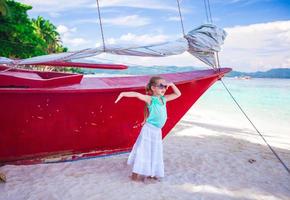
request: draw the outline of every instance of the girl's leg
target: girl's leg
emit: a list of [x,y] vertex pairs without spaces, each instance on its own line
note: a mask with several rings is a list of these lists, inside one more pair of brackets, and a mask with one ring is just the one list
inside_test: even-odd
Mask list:
[[143,175],[132,172],[131,179],[134,181],[143,181],[144,183],[146,176],[143,176]]

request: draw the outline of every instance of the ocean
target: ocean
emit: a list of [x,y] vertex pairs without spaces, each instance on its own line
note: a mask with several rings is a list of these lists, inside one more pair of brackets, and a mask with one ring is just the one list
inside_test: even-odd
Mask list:
[[[272,132],[281,132],[285,134],[290,134],[290,83],[290,79],[273,79],[259,78],[245,79],[223,78],[224,83],[244,111],[256,126],[259,129],[267,133]],[[220,81],[217,81],[199,100],[198,105],[217,112],[222,112],[227,115],[231,115],[233,118],[237,118],[243,115],[230,96]]]

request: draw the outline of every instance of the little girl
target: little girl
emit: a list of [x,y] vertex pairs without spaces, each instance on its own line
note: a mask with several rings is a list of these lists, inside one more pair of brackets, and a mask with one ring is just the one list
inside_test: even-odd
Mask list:
[[[132,165],[132,180],[136,181],[144,179],[143,177],[152,178],[156,180],[160,178],[164,177],[163,149],[162,142],[162,136],[161,129],[164,125],[166,121],[167,117],[166,102],[173,100],[179,97],[181,93],[177,87],[172,83],[167,83],[163,78],[159,77],[152,77],[146,87],[146,93],[150,95],[146,95],[136,92],[121,92],[115,102],[116,103],[123,97],[135,97],[145,102],[149,111],[149,116],[145,114],[145,122],[129,156],[127,164]],[[166,90],[170,86],[174,92],[171,94],[165,95]]]

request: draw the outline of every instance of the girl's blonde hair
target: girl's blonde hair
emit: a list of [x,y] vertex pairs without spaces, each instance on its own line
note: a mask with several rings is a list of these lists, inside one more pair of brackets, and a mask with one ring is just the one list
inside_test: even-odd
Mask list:
[[[158,76],[154,76],[152,77],[151,77],[148,83],[145,88],[146,94],[149,95],[153,95],[153,92],[151,88],[152,86],[156,85],[158,80],[163,80],[163,78]],[[142,124],[144,124],[145,123],[147,118],[148,118],[149,114],[148,108],[146,104],[145,103],[144,110],[144,120]]]
[[159,80],[163,80],[163,78],[158,76],[154,76],[152,77],[151,77],[147,85],[146,86],[145,91],[146,89],[146,94],[152,95],[153,93],[152,89],[150,88],[153,86],[158,83],[156,82]]

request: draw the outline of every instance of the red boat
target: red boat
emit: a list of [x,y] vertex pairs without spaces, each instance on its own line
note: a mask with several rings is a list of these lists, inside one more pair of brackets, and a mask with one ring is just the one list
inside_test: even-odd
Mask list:
[[211,24],[207,24],[194,29],[182,38],[173,42],[168,42],[154,45],[136,46],[129,45],[125,47],[104,45],[97,48],[42,56],[19,60],[0,57],[0,157],[0,164],[24,164],[44,162],[53,162],[78,159],[93,156],[107,155],[129,151],[137,138],[144,118],[144,103],[135,99],[128,98],[117,104],[113,103],[121,91],[135,91],[145,93],[145,86],[150,79],[149,75],[122,77],[88,77],[78,74],[71,74],[55,72],[46,72],[22,70],[16,68],[23,65],[69,66],[95,68],[116,69],[127,69],[124,65],[85,63],[71,61],[104,53],[135,56],[147,56],[160,57],[180,54],[186,51],[215,69],[209,70],[202,70],[160,75],[165,79],[176,84],[182,93],[181,97],[167,104],[168,114],[168,119],[163,129],[163,137],[165,137],[175,125],[204,92],[215,82],[232,69],[226,68],[220,69],[215,55],[220,49],[226,35],[225,31]]
[[[113,103],[121,91],[137,91],[145,94],[145,86],[151,76],[109,77],[87,77],[82,75],[53,72],[46,72],[12,69],[5,71],[6,67],[2,66],[0,70],[0,111],[0,164],[28,164],[79,159],[91,156],[107,155],[129,151],[137,138],[144,118],[143,114],[144,103],[138,100],[129,98],[122,100],[117,104]],[[163,128],[163,137],[165,137],[175,125],[204,92],[215,82],[232,69],[222,68],[218,70],[203,70],[160,75],[167,80],[175,83],[183,94],[180,98],[167,104],[168,114],[168,120]],[[99,65],[98,67],[106,68],[110,67],[123,68],[125,66],[114,65]]]

